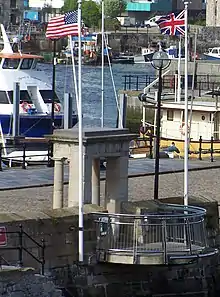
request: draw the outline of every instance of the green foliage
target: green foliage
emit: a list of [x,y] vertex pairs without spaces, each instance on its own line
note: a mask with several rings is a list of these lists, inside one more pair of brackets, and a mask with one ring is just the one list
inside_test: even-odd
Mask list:
[[[129,107],[127,108],[126,123],[126,127],[129,128],[130,132],[133,133],[139,133],[140,125],[141,125],[142,113],[142,108],[138,107]],[[150,123],[153,123],[154,117],[154,110],[150,109],[146,109],[146,121]]]
[[61,9],[62,12],[74,11],[77,10],[78,6],[78,1],[76,0],[65,0],[64,3],[64,5]]
[[106,16],[113,19],[120,15],[121,15],[121,13],[125,11],[126,7],[126,2],[123,0],[104,0],[104,12],[105,16]]
[[101,20],[101,15],[99,9],[99,7],[96,2],[95,2],[91,0],[87,1],[83,1],[82,4],[82,17],[84,22],[87,27],[94,27],[98,25],[100,18]]
[[[115,18],[114,19],[108,18],[106,18],[105,21],[105,30],[108,31],[113,31],[113,30],[115,31],[120,30],[121,26],[120,22]],[[101,21],[100,19],[99,26],[100,28],[101,26]]]

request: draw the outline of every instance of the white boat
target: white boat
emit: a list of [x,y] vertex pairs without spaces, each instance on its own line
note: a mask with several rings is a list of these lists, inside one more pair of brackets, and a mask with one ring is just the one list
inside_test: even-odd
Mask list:
[[[134,56],[134,63],[147,63],[152,61],[153,54],[159,49],[156,47],[143,47],[141,50],[141,55],[138,55]],[[167,48],[162,49],[167,53],[169,59],[178,59],[178,47],[172,45]],[[181,58],[184,58],[184,51],[185,50],[181,49]]]
[[212,47],[214,48],[210,48],[209,47],[208,52],[204,53],[203,54],[206,60],[220,60],[220,47]]
[[[63,122],[63,108],[59,99],[56,94],[54,95],[51,83],[47,76],[44,72],[37,69],[38,60],[42,59],[43,57],[36,55],[21,53],[20,51],[14,52],[5,31],[4,27],[1,23],[1,28],[4,46],[3,50],[0,53],[0,121],[2,126],[3,134],[11,135],[12,129],[13,107],[13,95],[14,83],[17,82],[20,84],[20,106],[19,110],[20,116],[20,135],[27,137],[40,137],[51,133],[51,114],[52,100],[55,99],[54,110],[54,127],[61,127]],[[77,115],[73,113],[72,118],[72,124],[75,125],[78,120]]]

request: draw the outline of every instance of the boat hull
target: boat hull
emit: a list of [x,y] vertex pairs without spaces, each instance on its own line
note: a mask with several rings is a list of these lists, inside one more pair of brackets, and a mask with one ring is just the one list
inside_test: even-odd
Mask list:
[[220,57],[212,56],[207,54],[203,54],[205,58],[205,60],[213,60],[211,61],[216,60],[220,61]]
[[[42,137],[45,135],[51,134],[51,117],[48,113],[48,115],[20,115],[20,134],[21,136],[30,137]],[[2,127],[3,134],[6,134],[11,135],[12,133],[12,116],[10,115],[0,115],[0,120]],[[56,115],[54,116],[54,120],[55,128],[58,128],[63,126],[63,116],[61,113],[60,115]],[[75,124],[79,121],[77,115],[73,114],[72,119],[72,126],[77,125]]]

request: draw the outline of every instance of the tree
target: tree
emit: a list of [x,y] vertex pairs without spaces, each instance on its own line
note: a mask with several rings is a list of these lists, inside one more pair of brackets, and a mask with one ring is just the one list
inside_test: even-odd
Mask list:
[[100,10],[99,12],[99,7],[95,1],[90,0],[88,1],[83,1],[82,4],[82,17],[83,21],[87,27],[93,27],[97,26],[101,17]]
[[104,0],[104,7],[105,15],[106,17],[115,18],[120,15],[121,15],[121,13],[125,11],[126,7],[126,4],[124,0]]
[[62,12],[74,11],[77,10],[78,6],[78,1],[76,0],[65,0],[64,3],[64,5],[61,9]]

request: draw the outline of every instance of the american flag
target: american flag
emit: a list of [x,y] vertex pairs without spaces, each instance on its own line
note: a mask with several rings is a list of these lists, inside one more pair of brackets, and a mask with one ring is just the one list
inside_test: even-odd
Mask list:
[[70,11],[72,12],[68,12],[63,15],[57,16],[50,19],[47,28],[46,33],[46,37],[52,39],[56,39],[62,37],[64,37],[70,35],[78,35],[78,12],[76,11]]
[[184,10],[178,14],[172,13],[168,15],[160,17],[156,22],[158,25],[162,34],[167,35],[176,35],[174,36],[184,35],[185,33],[185,10]]

